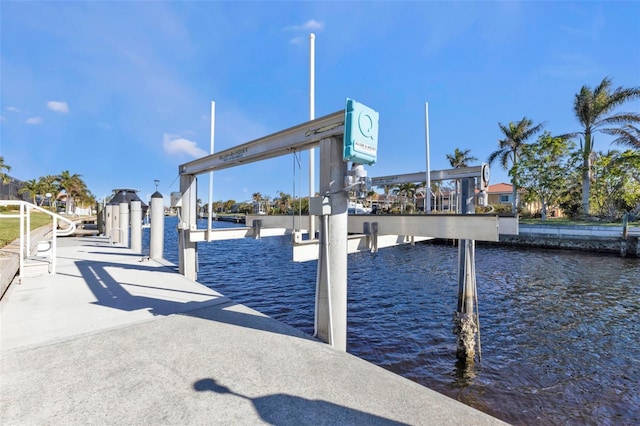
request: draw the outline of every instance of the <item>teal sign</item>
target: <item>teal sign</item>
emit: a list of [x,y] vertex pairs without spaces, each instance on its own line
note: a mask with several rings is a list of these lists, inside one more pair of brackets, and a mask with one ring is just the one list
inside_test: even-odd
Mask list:
[[379,114],[372,109],[351,99],[347,98],[345,114],[344,149],[343,156],[344,160],[371,165],[375,163],[377,159],[378,131],[378,124]]

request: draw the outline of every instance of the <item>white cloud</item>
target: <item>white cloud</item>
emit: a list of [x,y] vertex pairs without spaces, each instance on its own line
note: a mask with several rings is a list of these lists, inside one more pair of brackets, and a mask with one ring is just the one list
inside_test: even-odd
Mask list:
[[302,44],[307,40],[303,37],[295,37],[289,41],[290,43],[296,45],[300,45]]
[[301,25],[296,25],[285,27],[285,30],[292,31],[321,31],[324,27],[324,23],[311,19]]
[[195,158],[198,158],[207,155],[207,152],[198,147],[196,142],[186,139],[176,135],[166,134],[163,135],[163,144],[165,152],[170,155],[187,154]]
[[5,117],[1,115],[0,116],[0,122],[2,122],[6,121],[6,117]]
[[47,108],[53,111],[63,114],[68,114],[69,110],[68,106],[66,102],[58,101],[48,101],[47,104]]
[[35,125],[40,124],[43,122],[42,118],[38,117],[31,117],[26,120],[25,121],[26,124]]
[[19,108],[11,106],[7,106],[6,109],[7,111],[14,112],[21,112],[21,110]]
[[102,128],[107,130],[111,130],[111,126],[109,124],[101,122],[100,122],[96,124]]

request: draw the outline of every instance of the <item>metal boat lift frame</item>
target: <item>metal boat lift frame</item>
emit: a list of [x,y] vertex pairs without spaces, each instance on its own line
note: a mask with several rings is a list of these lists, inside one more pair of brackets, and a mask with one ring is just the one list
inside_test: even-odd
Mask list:
[[[320,239],[302,241],[300,230],[294,240],[294,260],[318,259],[318,279],[316,291],[316,336],[338,349],[346,352],[347,304],[347,256],[349,252],[368,250],[373,251],[383,247],[433,238],[464,239],[498,241],[500,234],[517,234],[517,219],[494,216],[474,215],[348,216],[347,163],[343,159],[344,109],[336,112],[217,153],[211,154],[179,166],[181,215],[178,226],[179,248],[179,272],[192,280],[197,280],[197,242],[289,234],[301,228],[296,216],[247,216],[247,226],[228,229],[198,229],[196,223],[197,175],[242,165],[317,147],[320,147],[320,197],[312,197],[310,204],[320,226]],[[432,178],[442,171],[433,171]],[[409,179],[401,174],[398,179]]]

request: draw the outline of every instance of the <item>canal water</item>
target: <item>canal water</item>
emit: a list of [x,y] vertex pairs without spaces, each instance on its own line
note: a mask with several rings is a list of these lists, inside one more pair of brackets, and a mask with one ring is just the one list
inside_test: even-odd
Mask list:
[[[462,367],[455,359],[456,342],[452,320],[457,298],[457,248],[450,245],[423,243],[382,249],[377,253],[350,254],[348,266],[348,352],[494,416],[513,424],[640,424],[640,260],[584,252],[479,246],[476,253],[476,263],[483,360],[470,367]],[[293,263],[289,237],[271,237],[258,240],[248,239],[199,244],[199,281],[231,298],[310,334],[313,330],[316,262]],[[177,264],[176,218],[166,218],[165,258]],[[237,226],[216,221],[215,227]],[[206,229],[206,221],[198,225]]]

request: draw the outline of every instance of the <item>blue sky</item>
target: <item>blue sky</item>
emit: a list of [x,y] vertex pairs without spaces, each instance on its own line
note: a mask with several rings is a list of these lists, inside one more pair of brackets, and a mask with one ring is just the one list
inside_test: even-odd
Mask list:
[[[606,76],[612,77],[614,86],[640,86],[640,2],[312,2],[199,2],[24,2],[0,1],[1,34],[0,49],[0,154],[12,168],[11,176],[26,180],[67,170],[80,174],[98,199],[121,187],[137,188],[144,201],[154,190],[154,179],[160,179],[159,190],[166,196],[179,189],[178,166],[210,151],[210,101],[216,101],[215,151],[221,151],[309,120],[309,33],[316,33],[316,118],[342,109],[348,96],[380,112],[378,162],[368,169],[369,176],[425,171],[424,103],[429,103],[432,170],[450,167],[445,157],[457,148],[467,149],[482,162],[498,147],[499,122],[506,123],[528,117],[554,134],[580,130],[572,111],[574,96],[584,84],[594,87]],[[214,200],[249,200],[253,191],[274,197],[280,191],[307,196],[308,155],[302,155],[300,170],[290,156],[214,173]],[[491,183],[508,182],[507,174],[494,165]],[[200,197],[207,200],[208,175],[199,176]],[[608,138],[597,136],[596,150],[611,149]],[[628,104],[625,110],[640,110],[640,103]]]

